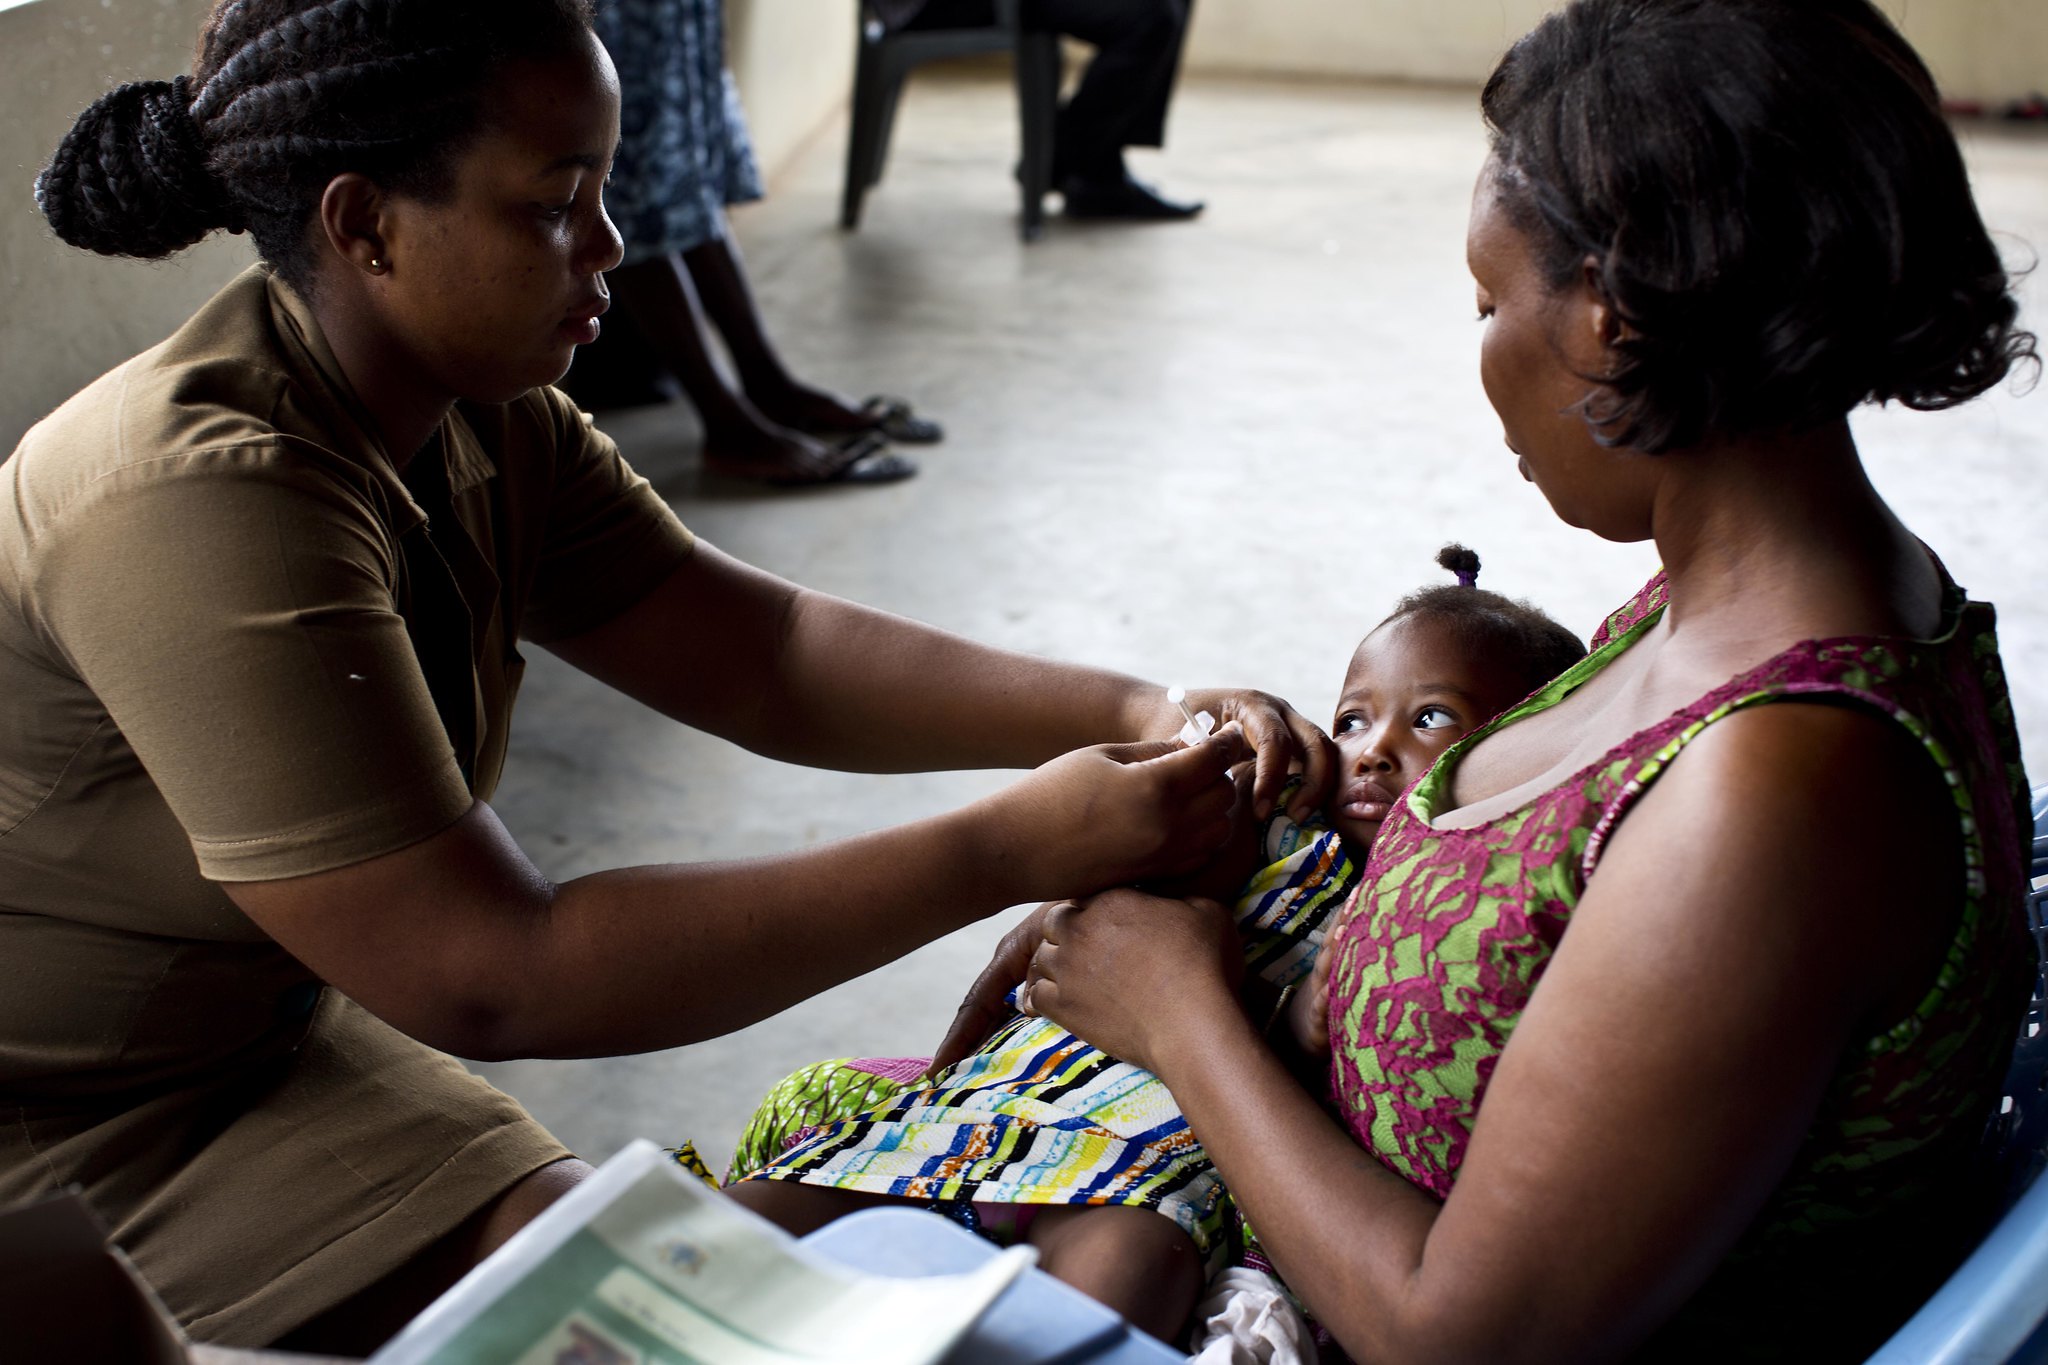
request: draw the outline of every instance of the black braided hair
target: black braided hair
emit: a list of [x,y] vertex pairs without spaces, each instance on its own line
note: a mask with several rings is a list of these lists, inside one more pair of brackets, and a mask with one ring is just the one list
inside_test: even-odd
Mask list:
[[356,171],[397,192],[432,200],[447,191],[456,160],[480,127],[493,72],[505,59],[553,57],[590,26],[591,0],[218,0],[202,34],[192,75],[123,85],[81,113],[36,181],[35,199],[55,233],[66,242],[101,254],[155,258],[173,254],[218,229],[250,231],[263,258],[296,287],[309,289],[316,258],[309,226],[326,183],[341,172]]
[[1462,645],[1485,660],[1517,697],[1527,695],[1587,655],[1587,647],[1577,636],[1531,603],[1476,587],[1481,558],[1467,547],[1454,543],[1445,545],[1435,557],[1439,566],[1457,575],[1458,584],[1427,587],[1402,597],[1381,625],[1412,616],[1423,616],[1451,627]]
[[129,83],[114,89],[81,114],[36,182],[36,199],[56,235],[69,243],[104,254],[162,256],[192,244],[219,227],[238,226],[239,220],[218,181],[203,173],[206,154],[197,126],[188,114],[190,79],[182,75],[173,80]]

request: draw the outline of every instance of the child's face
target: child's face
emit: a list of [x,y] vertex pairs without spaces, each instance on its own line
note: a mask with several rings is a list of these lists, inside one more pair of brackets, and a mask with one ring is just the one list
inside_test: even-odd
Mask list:
[[1340,756],[1337,780],[1325,810],[1330,822],[1355,853],[1362,855],[1400,794],[1429,767],[1438,754],[1500,709],[1496,692],[1468,650],[1460,649],[1452,631],[1439,621],[1413,614],[1382,625],[1358,645],[1346,676],[1331,732]]

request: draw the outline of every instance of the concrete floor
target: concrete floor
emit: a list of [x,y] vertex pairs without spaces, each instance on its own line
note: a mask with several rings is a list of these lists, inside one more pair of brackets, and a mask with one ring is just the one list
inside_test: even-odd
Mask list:
[[[1350,647],[1402,592],[1437,578],[1432,552],[1451,537],[1482,551],[1487,586],[1533,599],[1584,633],[1655,568],[1650,547],[1607,545],[1561,525],[1516,473],[1477,381],[1473,295],[1461,253],[1468,195],[1484,147],[1472,92],[1369,85],[1191,82],[1176,108],[1172,153],[1139,169],[1212,204],[1196,224],[1147,227],[1052,223],[1044,241],[1023,248],[1014,235],[1014,96],[998,78],[919,76],[907,93],[888,174],[856,235],[834,228],[843,127],[826,131],[765,201],[733,218],[767,317],[799,372],[847,390],[907,392],[950,429],[915,481],[881,489],[741,493],[699,484],[694,419],[683,406],[622,413],[605,424],[699,533],[732,553],[799,581],[1014,648],[1095,662],[1163,681],[1260,685],[1326,722]],[[528,672],[498,811],[545,872],[558,878],[615,865],[771,854],[942,810],[993,788],[1003,775],[853,776],[795,770],[681,729],[540,655]],[[1008,917],[971,928],[740,1034],[679,1051],[606,1061],[520,1062],[480,1068],[590,1160],[632,1138],[693,1139],[719,1165],[765,1086],[820,1056],[928,1053]],[[2025,745],[2048,780],[2048,541],[2048,394],[2000,393],[1952,414],[1868,412],[1855,419],[1878,486],[1975,594],[1998,602]],[[2023,262],[2048,243],[2048,136],[1984,124],[1963,129],[1984,215]],[[2023,286],[2035,328],[2048,296],[2038,275]]]

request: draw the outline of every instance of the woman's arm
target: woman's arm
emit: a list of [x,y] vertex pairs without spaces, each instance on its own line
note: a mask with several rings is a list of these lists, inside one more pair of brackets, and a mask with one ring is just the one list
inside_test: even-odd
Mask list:
[[1929,982],[1957,909],[1962,881],[1953,810],[1925,757],[1897,727],[1858,712],[1782,704],[1728,718],[1689,747],[1620,827],[1494,1074],[1454,1188],[1442,1205],[1384,1168],[1319,1111],[1257,1038],[1214,965],[1216,913],[1116,892],[1075,913],[1050,916],[1028,996],[1033,1009],[1164,1078],[1286,1280],[1360,1362],[1612,1359],[1636,1345],[1701,1284],[1782,1178],[1848,1042],[1894,1017]]
[[1071,752],[991,797],[949,814],[773,858],[608,870],[555,886],[530,864],[486,805],[477,802],[455,825],[412,847],[336,870],[288,879],[223,884],[240,909],[311,970],[405,1033],[470,1058],[607,1055],[681,1045],[742,1027],[996,910],[1078,885],[1107,885],[1196,866],[1227,835],[1235,793],[1226,771],[1244,749],[1234,727],[1189,750],[1163,743]]
[[[796,586],[699,543],[689,559],[647,597],[610,623],[548,647],[569,662],[670,716],[772,757],[814,766],[881,772],[980,767],[1030,767],[1085,744],[1171,738],[1183,723],[1158,686],[1126,675],[994,649],[926,625]],[[1190,697],[1224,723],[1238,721],[1257,758],[1254,800],[1267,810],[1297,759],[1306,771],[1304,809],[1318,801],[1332,766],[1326,737],[1285,703],[1264,693],[1211,691]]]
[[[1035,908],[1000,939],[988,965],[975,977],[934,1053],[930,1066],[934,1072],[945,1070],[973,1052],[1016,1013],[1010,1002],[1011,992],[1023,982],[1035,951],[1042,940],[1044,919],[1060,903],[1048,902]],[[1199,898],[1230,902],[1258,868],[1265,820],[1251,814],[1249,765],[1241,765],[1231,773],[1237,792],[1229,836],[1200,867],[1185,875],[1154,882],[1145,888],[1157,895],[1190,900]],[[1237,961],[1231,971],[1241,976],[1242,963]]]

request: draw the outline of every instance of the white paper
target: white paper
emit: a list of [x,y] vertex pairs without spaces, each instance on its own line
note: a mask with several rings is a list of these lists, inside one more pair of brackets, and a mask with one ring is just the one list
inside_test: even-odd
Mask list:
[[685,1173],[650,1142],[631,1144],[487,1259],[373,1357],[369,1365],[786,1365],[790,1362],[829,1361],[855,1365],[922,1365],[939,1360],[1036,1255],[1027,1248],[1012,1248],[967,1274],[905,1279],[865,1275],[823,1257]]

